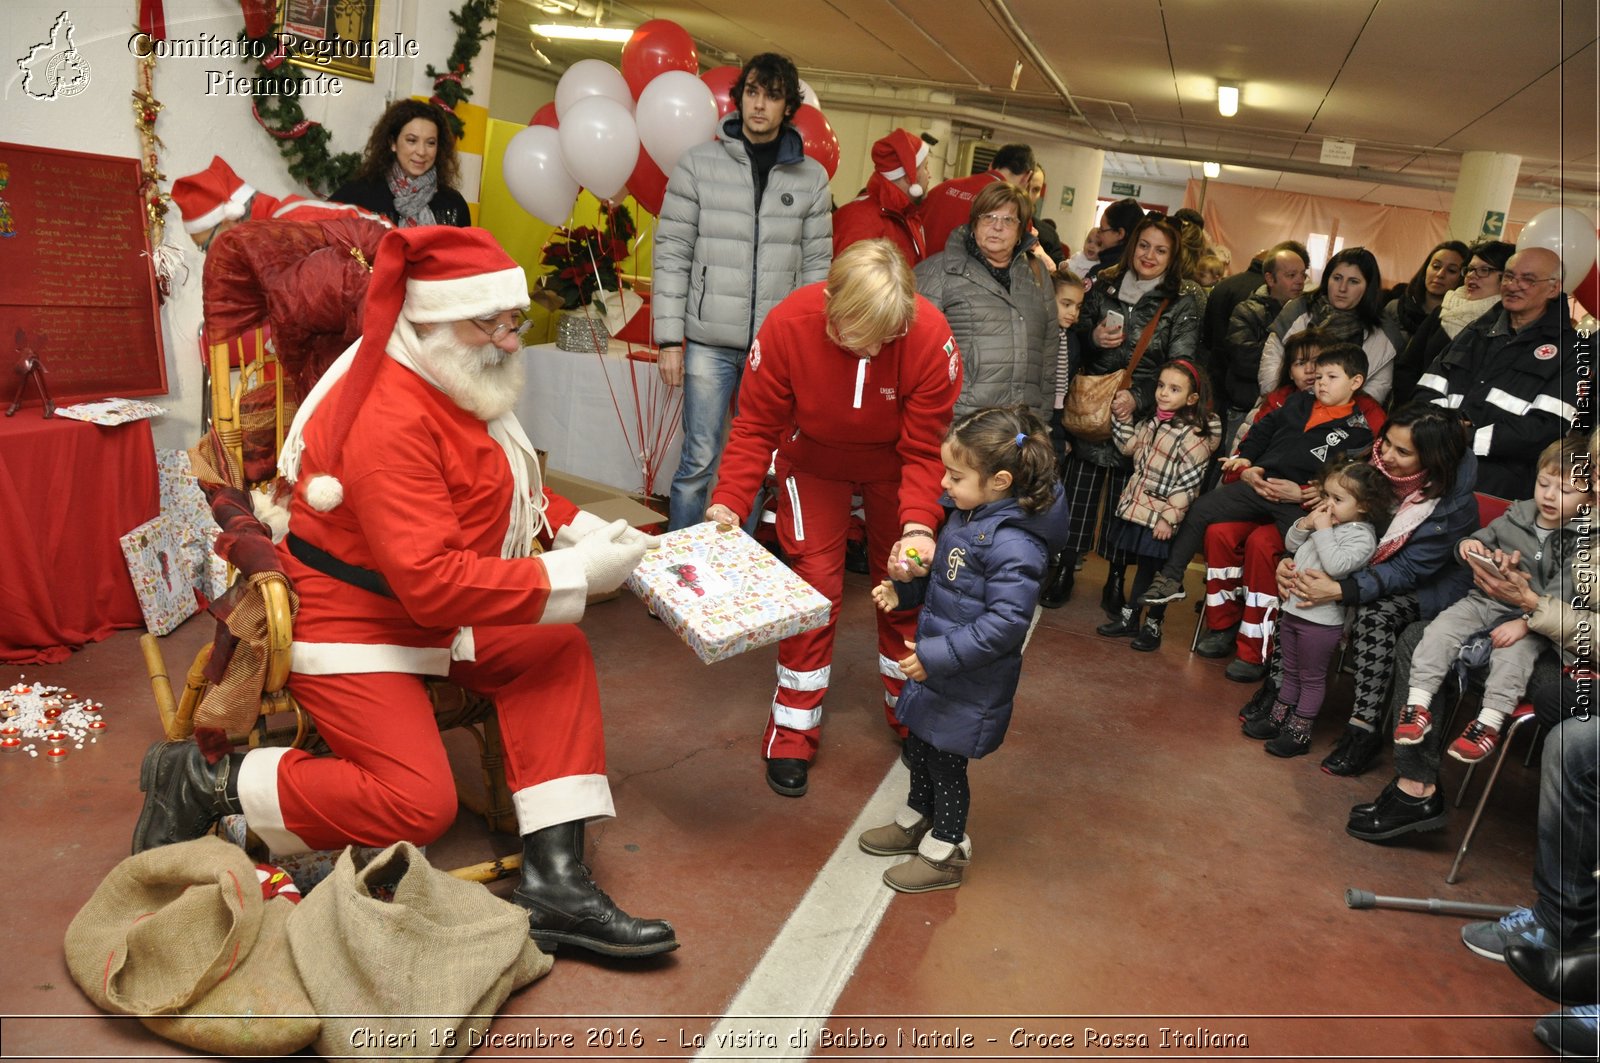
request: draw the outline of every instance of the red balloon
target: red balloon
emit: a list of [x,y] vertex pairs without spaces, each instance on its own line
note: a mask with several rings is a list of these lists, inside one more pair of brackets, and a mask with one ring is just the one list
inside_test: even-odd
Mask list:
[[635,101],[651,80],[663,72],[681,70],[694,74],[699,70],[697,50],[688,33],[676,23],[665,19],[652,19],[640,25],[622,47],[620,69]]
[[540,125],[558,129],[559,123],[554,102],[549,102],[540,107],[529,121],[528,126]]
[[802,104],[791,119],[792,124],[803,137],[805,154],[819,162],[825,169],[830,179],[834,176],[838,166],[840,151],[838,138],[823,113],[812,105]]
[[1573,294],[1589,313],[1600,317],[1600,263],[1596,264],[1574,290]]
[[719,124],[720,130],[720,119],[724,118],[736,109],[732,93],[741,68],[732,66],[720,66],[707,71],[699,77],[711,89],[718,108]]
[[635,168],[626,185],[627,190],[640,206],[652,214],[660,215],[668,178],[646,152],[641,150]]

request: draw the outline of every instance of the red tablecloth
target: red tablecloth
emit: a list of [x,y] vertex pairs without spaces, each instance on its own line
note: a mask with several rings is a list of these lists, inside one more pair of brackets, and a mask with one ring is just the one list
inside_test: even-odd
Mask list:
[[0,663],[54,663],[65,659],[80,645],[105,638],[115,629],[142,626],[142,615],[118,538],[158,514],[159,494],[152,435],[148,420],[108,428],[58,417],[45,421],[35,406],[0,420]]

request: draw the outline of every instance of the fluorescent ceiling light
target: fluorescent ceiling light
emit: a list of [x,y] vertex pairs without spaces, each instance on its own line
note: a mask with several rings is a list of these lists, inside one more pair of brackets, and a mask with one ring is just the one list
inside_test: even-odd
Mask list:
[[1217,90],[1217,100],[1219,113],[1225,117],[1231,117],[1237,114],[1240,96],[1240,91],[1237,85],[1219,83]]
[[1215,162],[1207,161],[1202,163],[1202,169],[1204,177],[1208,178],[1216,178],[1220,176],[1220,165]]
[[620,44],[625,43],[630,39],[634,32],[633,28],[618,28],[587,25],[555,24],[531,24],[530,29],[534,34],[550,39],[607,42]]

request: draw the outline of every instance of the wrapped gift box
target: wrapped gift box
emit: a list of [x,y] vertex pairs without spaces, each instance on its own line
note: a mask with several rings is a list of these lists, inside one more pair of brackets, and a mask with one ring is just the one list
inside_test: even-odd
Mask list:
[[827,624],[831,603],[742,530],[708,522],[664,535],[660,549],[648,552],[629,578],[628,586],[708,664]]
[[198,610],[193,551],[184,545],[182,534],[171,516],[163,514],[121,536],[120,543],[148,631],[156,635],[166,635]]

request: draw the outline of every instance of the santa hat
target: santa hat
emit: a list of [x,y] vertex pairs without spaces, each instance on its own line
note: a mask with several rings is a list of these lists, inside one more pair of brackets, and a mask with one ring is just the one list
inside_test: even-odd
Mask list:
[[895,129],[891,133],[875,142],[872,149],[872,158],[875,170],[886,179],[893,180],[905,178],[911,181],[908,192],[913,198],[920,197],[924,190],[916,181],[917,171],[929,152],[929,145],[903,129]]
[[[330,456],[338,453],[387,356],[386,347],[401,312],[412,323],[437,323],[486,318],[511,309],[526,309],[530,304],[526,274],[486,229],[427,226],[389,230],[379,243],[364,305],[362,336],[343,380],[343,391],[334,410],[329,445]],[[317,510],[328,511],[342,503],[342,484],[332,476],[318,475],[307,482],[307,499]]]
[[244,217],[250,199],[257,190],[240,179],[223,159],[215,156],[206,170],[174,180],[170,195],[183,217],[185,233],[192,234],[204,232],[227,220],[234,220]]

